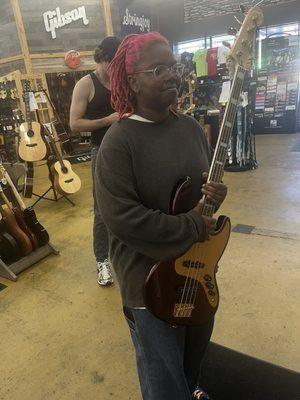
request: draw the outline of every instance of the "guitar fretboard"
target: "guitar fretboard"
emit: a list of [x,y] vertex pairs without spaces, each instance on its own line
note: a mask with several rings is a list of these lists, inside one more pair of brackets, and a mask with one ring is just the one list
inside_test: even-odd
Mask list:
[[[28,127],[30,131],[32,128],[31,114],[30,107],[30,93],[31,92],[27,91],[27,87],[25,90],[26,90],[24,94],[24,99],[26,115],[26,122],[28,123]],[[29,91],[29,88],[28,89]]]
[[[223,176],[224,168],[227,156],[227,151],[236,116],[238,102],[242,89],[245,76],[246,70],[240,66],[238,66],[235,73],[231,90],[230,98],[227,104],[221,128],[214,154],[207,182],[212,181],[219,183],[221,182]],[[202,214],[203,215],[211,217],[214,213],[215,207],[209,200],[205,198]]]

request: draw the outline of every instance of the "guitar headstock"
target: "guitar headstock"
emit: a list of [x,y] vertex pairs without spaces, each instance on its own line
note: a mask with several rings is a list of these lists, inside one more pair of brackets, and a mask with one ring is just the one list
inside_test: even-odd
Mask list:
[[228,57],[227,64],[229,71],[230,78],[232,79],[234,75],[236,68],[238,65],[248,70],[252,70],[252,63],[254,54],[254,50],[256,34],[256,29],[262,24],[263,20],[263,15],[262,11],[258,6],[254,6],[244,15],[246,15],[239,32],[231,49],[230,53]]

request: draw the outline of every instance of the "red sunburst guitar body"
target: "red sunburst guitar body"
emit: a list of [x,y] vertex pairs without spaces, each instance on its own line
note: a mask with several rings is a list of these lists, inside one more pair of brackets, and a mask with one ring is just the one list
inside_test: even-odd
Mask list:
[[[219,293],[216,278],[216,273],[218,262],[224,252],[230,236],[231,226],[229,218],[224,216],[220,216],[217,223],[217,227],[215,233],[209,236],[209,241],[196,243],[181,257],[173,260],[157,263],[152,269],[145,283],[145,301],[147,309],[153,313],[156,317],[172,324],[194,325],[203,324],[213,317],[218,308],[219,302]],[[184,202],[188,186],[191,182],[188,180],[183,184],[179,184],[179,189],[176,193],[172,209],[176,211],[177,214],[183,211],[179,208]]]

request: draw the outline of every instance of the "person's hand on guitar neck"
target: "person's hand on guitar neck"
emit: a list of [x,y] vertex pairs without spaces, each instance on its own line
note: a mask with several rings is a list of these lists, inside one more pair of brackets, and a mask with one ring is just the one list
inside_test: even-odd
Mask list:
[[211,181],[207,183],[208,174],[207,172],[203,172],[202,176],[206,183],[205,182],[202,186],[202,192],[210,202],[214,204],[217,210],[219,208],[225,199],[227,194],[227,186],[222,183],[219,183]]
[[[218,209],[225,199],[227,194],[227,186],[222,183],[211,182],[202,184],[202,192],[210,202],[214,204]],[[195,207],[195,211],[201,214],[206,226],[207,233],[212,233],[215,231],[216,223],[216,219],[208,216],[202,215],[202,212],[204,204],[204,198],[202,198]],[[205,171],[202,175],[203,179],[204,178],[206,182],[209,174]],[[207,240],[210,237],[207,235]]]

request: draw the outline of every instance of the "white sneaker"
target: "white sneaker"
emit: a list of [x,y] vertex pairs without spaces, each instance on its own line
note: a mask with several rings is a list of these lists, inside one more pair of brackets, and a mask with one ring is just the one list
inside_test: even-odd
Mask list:
[[108,259],[107,259],[102,262],[97,262],[97,270],[98,276],[97,281],[100,286],[107,286],[112,285],[114,281],[113,280],[111,269],[111,265]]

